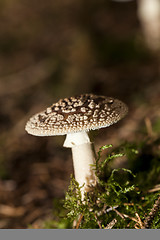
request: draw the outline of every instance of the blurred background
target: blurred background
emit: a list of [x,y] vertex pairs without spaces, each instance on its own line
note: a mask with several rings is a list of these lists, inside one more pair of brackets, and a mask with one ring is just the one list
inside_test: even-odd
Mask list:
[[[53,0],[0,0],[0,7],[0,228],[27,228],[31,223],[33,227],[40,226],[41,221],[52,217],[53,199],[63,199],[70,180],[70,175],[73,171],[71,150],[63,148],[64,136],[52,137],[35,137],[27,134],[24,129],[27,121],[34,114],[44,109],[61,98],[72,96],[83,93],[91,93],[115,97],[125,102],[129,108],[129,113],[125,119],[114,125],[94,133],[96,152],[101,145],[112,144],[116,147],[125,141],[132,142],[142,140],[148,136],[156,134],[151,126],[155,126],[156,131],[160,133],[160,38],[160,34],[155,19],[148,30],[145,24],[152,21],[152,17],[147,21],[143,17],[141,3],[147,4],[147,0],[143,1],[79,0]],[[160,19],[160,12],[155,16]]]

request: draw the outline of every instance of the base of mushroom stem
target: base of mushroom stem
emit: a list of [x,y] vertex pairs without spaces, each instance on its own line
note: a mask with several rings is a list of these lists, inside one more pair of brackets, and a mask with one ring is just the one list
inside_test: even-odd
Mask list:
[[94,183],[92,183],[89,185],[85,186],[81,188],[81,200],[83,201],[85,197],[86,193],[88,197],[89,192],[92,196],[92,193],[94,193],[94,190],[97,184],[97,181],[94,181]]

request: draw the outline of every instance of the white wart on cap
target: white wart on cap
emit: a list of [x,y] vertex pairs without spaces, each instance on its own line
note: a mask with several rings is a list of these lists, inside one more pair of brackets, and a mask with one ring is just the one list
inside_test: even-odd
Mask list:
[[115,123],[125,116],[128,110],[127,106],[121,101],[110,97],[93,95],[94,94],[84,94],[74,97],[61,99],[56,103],[46,109],[46,110],[39,113],[30,118],[30,119],[27,123],[25,128],[28,133],[33,135],[40,136],[45,136],[64,135],[69,133],[73,133],[92,130],[107,127]]

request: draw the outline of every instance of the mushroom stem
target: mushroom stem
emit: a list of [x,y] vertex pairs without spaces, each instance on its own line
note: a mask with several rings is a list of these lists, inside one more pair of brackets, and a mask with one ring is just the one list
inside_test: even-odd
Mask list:
[[141,24],[146,42],[151,49],[151,50],[156,51],[160,49],[160,1],[158,0],[140,0],[137,2],[138,6],[138,16],[141,23]]
[[95,173],[92,166],[95,162],[95,153],[94,151],[93,144],[91,143],[87,133],[85,132],[79,132],[77,133],[73,133],[67,134],[67,136],[63,146],[72,148],[73,163],[75,179],[79,184],[81,188],[82,200],[84,199],[84,193],[89,191],[90,186],[92,186],[96,184],[96,178]]

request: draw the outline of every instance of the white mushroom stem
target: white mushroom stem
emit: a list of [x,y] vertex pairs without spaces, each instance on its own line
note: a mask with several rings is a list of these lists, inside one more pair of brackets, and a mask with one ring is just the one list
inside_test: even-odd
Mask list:
[[156,50],[160,49],[160,0],[139,0],[137,1],[138,7],[138,16],[141,23],[141,24],[146,42],[148,45],[152,50]]
[[63,146],[66,147],[72,148],[73,162],[74,171],[75,179],[79,184],[80,188],[81,186],[82,201],[84,197],[84,193],[88,191],[89,190],[89,186],[94,185],[95,185],[96,181],[96,178],[95,173],[92,166],[91,165],[95,163],[95,155],[92,143],[90,141],[88,134],[85,132],[80,132],[76,133],[73,133],[67,134],[66,139]]

